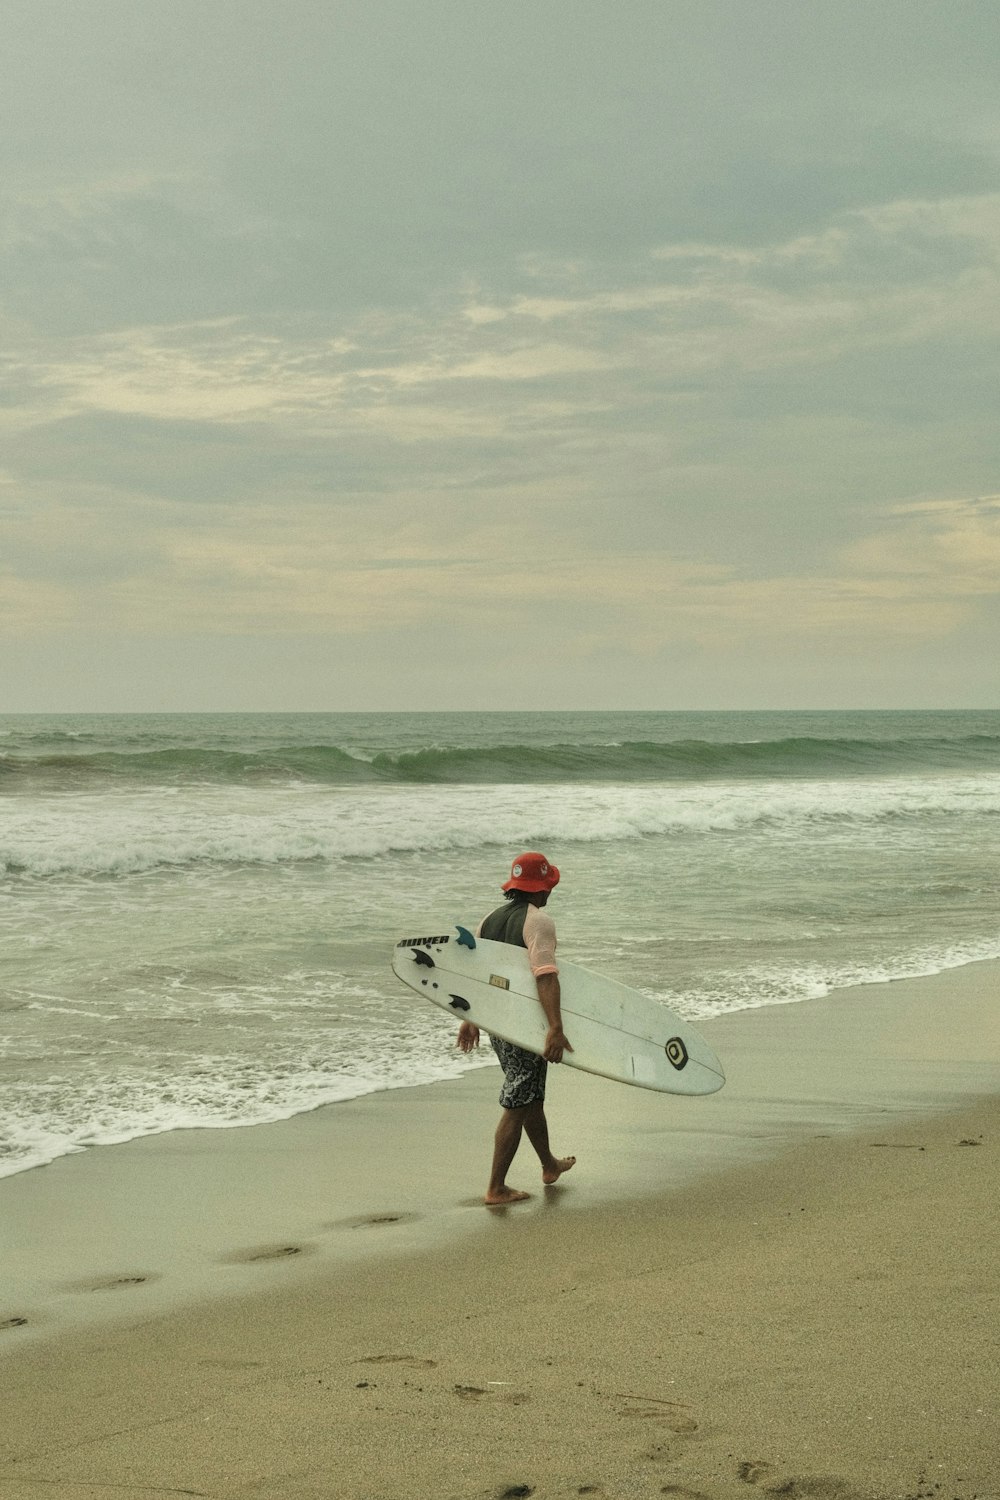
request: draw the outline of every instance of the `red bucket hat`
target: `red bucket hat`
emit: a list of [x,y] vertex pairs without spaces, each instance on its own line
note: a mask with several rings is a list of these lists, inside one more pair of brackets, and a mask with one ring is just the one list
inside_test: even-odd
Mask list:
[[535,851],[529,851],[520,855],[513,861],[510,879],[501,887],[505,891],[515,889],[531,893],[550,891],[559,883],[560,873],[557,867],[548,861],[544,855]]

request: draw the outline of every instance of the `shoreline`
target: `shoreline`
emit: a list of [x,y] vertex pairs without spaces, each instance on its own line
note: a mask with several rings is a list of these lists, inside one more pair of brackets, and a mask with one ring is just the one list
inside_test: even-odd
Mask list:
[[[20,1164],[11,1171],[0,1172],[0,1186],[9,1178],[53,1166],[65,1159],[88,1155],[93,1151],[130,1145],[149,1138],[197,1131],[214,1132],[264,1129],[282,1125],[301,1116],[351,1105],[372,1096],[382,1096],[402,1090],[439,1087],[458,1084],[464,1074],[447,1073],[415,1083],[401,1083],[372,1087],[362,1092],[295,1109],[266,1118],[244,1122],[232,1121],[209,1126],[180,1122],[118,1138],[65,1146],[56,1154]],[[883,987],[945,978],[961,970],[988,964],[1000,965],[1000,954],[985,956],[967,957],[941,968],[890,977],[865,978],[843,986],[833,983],[821,994],[804,995],[795,999],[745,1007],[713,1017],[686,1016],[687,1021],[698,1030],[712,1029],[721,1023],[722,1030],[731,1019],[756,1010],[783,1012],[787,1007],[811,1005],[850,992],[864,992]]]
[[480,1200],[497,1106],[494,1070],[478,1070],[453,1083],[370,1096],[265,1127],[176,1133],[105,1148],[0,1182],[4,1260],[24,1295],[0,1305],[0,1495],[5,1500],[138,1500],[177,1492],[217,1500],[482,1500],[503,1496],[754,1500],[754,1495],[815,1500],[998,1500],[1000,1465],[996,1396],[1000,1349],[1000,1251],[992,1232],[1000,1151],[1000,1040],[996,963],[839,994],[838,998],[723,1017],[710,1028],[730,1074],[726,1090],[698,1101],[650,1094],[558,1068],[549,1095],[554,1147],[577,1150],[579,1165],[551,1190],[533,1182],[538,1163],[524,1153],[512,1178],[533,1189],[529,1203],[488,1211]]
[[[158,1316],[190,1301],[251,1293],[264,1276],[297,1277],[319,1262],[332,1264],[404,1246],[413,1252],[484,1233],[481,1197],[497,1114],[498,1069],[482,1068],[436,1083],[369,1094],[260,1126],[171,1131],[64,1157],[46,1166],[0,1180],[0,1242],[6,1274],[0,1309],[1,1352],[69,1327],[143,1314]],[[568,1203],[588,1210],[672,1192],[693,1180],[777,1155],[815,1131],[846,1131],[883,1119],[960,1108],[968,1099],[1000,1092],[1000,1027],[993,998],[1000,986],[1000,961],[985,961],[921,978],[861,986],[807,1002],[731,1013],[700,1026],[727,1068],[728,1084],[718,1095],[689,1099],[623,1087],[568,1068],[550,1069],[549,1112],[554,1150],[581,1158],[559,1190]],[[510,1181],[533,1190],[536,1163],[525,1141]],[[541,1202],[538,1192],[521,1215],[535,1214]]]

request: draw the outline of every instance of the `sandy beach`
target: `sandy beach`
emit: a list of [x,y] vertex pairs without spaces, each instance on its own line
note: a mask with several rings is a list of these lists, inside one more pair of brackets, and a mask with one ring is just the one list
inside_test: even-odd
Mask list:
[[985,965],[722,1018],[704,1027],[727,1064],[728,1088],[707,1101],[666,1099],[559,1070],[549,1092],[554,1144],[581,1159],[559,1186],[542,1191],[527,1153],[511,1179],[535,1193],[528,1204],[495,1212],[480,1207],[498,1075],[488,1068],[453,1083],[376,1095],[254,1130],[180,1132],[89,1152],[0,1182],[5,1284],[0,1304],[0,1496],[93,1500],[175,1494],[291,1500],[499,1496],[815,1497],[819,1500],[991,1500],[1000,1494],[998,1256],[995,1231],[1000,1136],[1000,1036],[996,1008],[998,966]]

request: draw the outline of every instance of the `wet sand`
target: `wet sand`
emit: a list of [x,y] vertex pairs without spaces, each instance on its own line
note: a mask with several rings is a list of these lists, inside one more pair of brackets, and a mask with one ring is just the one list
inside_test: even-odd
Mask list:
[[704,1027],[727,1064],[728,1088],[706,1101],[668,1100],[559,1069],[549,1094],[554,1146],[581,1159],[557,1187],[543,1191],[525,1145],[511,1180],[533,1191],[530,1203],[498,1211],[481,1207],[498,1077],[488,1069],[451,1084],[374,1096],[252,1131],[183,1132],[88,1153],[0,1183],[5,1284],[0,1297],[0,1500],[58,1494],[66,1500],[177,1494],[293,1500],[492,1496],[791,1496],[830,1500],[1000,1497],[1000,1281],[995,1229],[1000,1160],[1000,1040],[996,965],[980,964],[929,979],[848,991],[827,1000],[728,1017]]

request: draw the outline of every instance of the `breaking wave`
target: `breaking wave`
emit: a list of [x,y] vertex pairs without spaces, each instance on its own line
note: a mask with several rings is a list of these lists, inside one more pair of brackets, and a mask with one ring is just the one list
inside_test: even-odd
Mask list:
[[117,797],[90,793],[25,798],[11,807],[0,834],[0,870],[16,876],[127,875],[159,868],[216,865],[269,865],[379,858],[401,854],[469,851],[521,843],[528,828],[534,838],[560,844],[638,841],[659,836],[702,838],[758,832],[777,837],[811,837],[819,831],[891,824],[912,830],[940,818],[980,820],[1000,815],[1000,777],[954,775],[867,779],[704,782],[700,784],[527,786],[509,783],[484,790],[474,786],[398,786],[391,789],[225,786],[190,788],[182,796],[168,788],[123,790]]
[[23,786],[25,781],[72,789],[102,785],[252,785],[292,781],[320,785],[427,785],[619,782],[694,782],[719,779],[862,777],[1000,768],[1000,736],[978,734],[961,737],[918,737],[880,740],[800,737],[766,741],[635,741],[615,744],[559,743],[543,746],[504,744],[474,747],[430,747],[394,754],[383,752],[367,758],[329,744],[243,751],[205,746],[128,751],[69,749],[62,753],[0,755],[0,790]]

